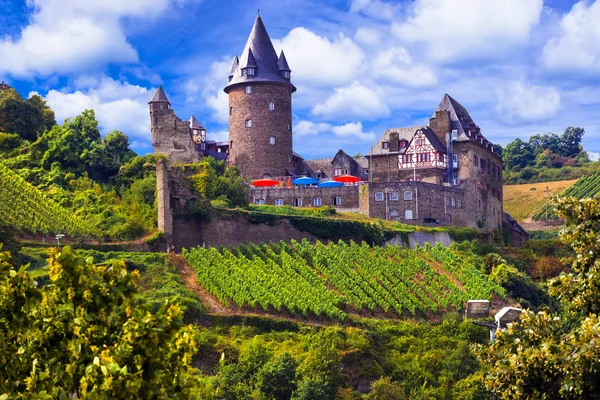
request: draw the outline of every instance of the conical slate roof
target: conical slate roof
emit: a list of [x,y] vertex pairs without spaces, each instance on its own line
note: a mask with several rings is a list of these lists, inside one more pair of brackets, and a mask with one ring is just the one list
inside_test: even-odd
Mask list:
[[237,56],[236,55],[233,61],[232,68],[230,72],[229,79],[231,80],[232,76],[233,77],[237,70],[239,65],[239,60]]
[[[290,86],[294,92],[296,89],[289,80],[283,77],[280,71],[279,64],[279,60],[266,29],[260,16],[257,16],[255,22],[237,66],[235,58],[232,68],[233,76],[228,85],[223,89],[227,94],[234,85],[256,82],[280,83]],[[242,68],[251,67],[257,68],[254,76],[242,75]]]
[[159,86],[154,95],[149,103],[165,102],[170,104],[170,103],[164,91],[160,85]]
[[[450,111],[451,128],[457,130],[459,135],[459,140],[477,140],[473,137],[469,137],[468,134],[469,130],[476,132],[481,136],[480,130],[471,117],[465,107],[464,107],[449,95],[445,93],[440,103],[436,109],[436,111]],[[435,117],[435,111],[433,115]]]
[[280,56],[278,60],[278,66],[280,71],[291,71],[291,69],[290,69],[283,51],[283,49],[280,54]]
[[196,118],[192,115],[189,122],[190,122],[190,128],[193,129],[205,129]]

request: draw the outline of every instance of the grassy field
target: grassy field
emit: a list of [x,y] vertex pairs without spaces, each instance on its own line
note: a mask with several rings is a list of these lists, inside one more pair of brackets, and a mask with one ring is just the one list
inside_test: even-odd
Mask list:
[[559,194],[572,185],[578,180],[565,180],[567,181],[544,182],[530,184],[512,185],[504,185],[504,211],[508,213],[518,221],[522,221],[529,217],[541,207],[545,204],[546,198],[546,188],[549,188],[549,196],[553,196]]

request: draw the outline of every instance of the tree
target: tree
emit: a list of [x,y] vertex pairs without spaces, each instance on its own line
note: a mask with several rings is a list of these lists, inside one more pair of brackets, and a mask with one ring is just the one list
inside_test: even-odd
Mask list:
[[329,392],[326,385],[321,381],[313,379],[308,379],[303,381],[299,384],[298,388],[294,393],[291,400],[320,400],[333,399],[334,397]]
[[535,160],[533,152],[530,145],[518,138],[506,145],[503,151],[503,160],[507,168],[510,169],[517,170],[533,164]]
[[503,148],[502,146],[498,144],[494,144],[493,147],[493,152],[498,155],[498,156],[502,158],[503,154]]
[[506,331],[499,332],[496,340],[489,348],[481,347],[479,355],[489,371],[485,382],[488,389],[502,394],[505,399],[552,399],[577,398],[600,399],[600,381],[597,376],[600,365],[600,291],[600,198],[579,200],[572,198],[555,199],[556,213],[565,220],[566,226],[561,239],[566,243],[570,243],[577,255],[572,265],[572,272],[562,274],[550,283],[550,294],[557,297],[563,308],[562,314],[553,314],[543,311],[536,314],[528,310],[523,313],[519,321],[510,325]]
[[268,363],[258,372],[257,381],[257,388],[270,399],[285,400],[289,400],[293,392],[296,388],[295,377],[296,373],[297,363],[288,353],[284,353],[274,361]]
[[545,151],[545,150],[549,150],[554,153],[559,153],[561,144],[561,138],[554,133],[551,132],[546,134],[540,134],[531,136],[529,140],[529,144],[535,156]]
[[561,155],[565,157],[576,157],[582,150],[581,142],[585,132],[583,128],[570,126],[566,129],[561,137],[561,141],[560,150],[557,152]]
[[136,291],[140,273],[127,271],[124,263],[115,261],[106,265],[94,266],[91,258],[84,261],[75,255],[68,246],[60,251],[52,250],[49,260],[49,284],[38,288],[25,266],[17,271],[11,264],[8,253],[0,253],[0,363],[0,398],[31,398],[50,399],[89,398],[174,398],[189,399],[196,382],[189,364],[197,349],[195,328],[183,325],[183,309],[169,300],[153,314],[148,306],[134,304],[132,296]]
[[50,130],[55,124],[54,113],[46,104],[45,100],[38,95],[34,95],[29,99],[25,100],[13,89],[0,92],[0,131],[17,134],[24,140],[34,141],[46,131]]
[[369,394],[365,396],[365,400],[399,400],[407,398],[404,391],[400,385],[392,380],[390,377],[384,377],[372,383],[371,390]]

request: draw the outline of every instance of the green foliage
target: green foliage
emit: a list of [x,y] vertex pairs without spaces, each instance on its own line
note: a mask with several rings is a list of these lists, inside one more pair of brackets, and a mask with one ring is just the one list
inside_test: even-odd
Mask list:
[[343,310],[350,305],[357,310],[365,312],[379,309],[401,315],[408,313],[414,315],[418,312],[438,312],[452,308],[460,309],[469,298],[490,298],[493,292],[504,297],[504,290],[488,279],[472,261],[438,245],[409,250],[396,246],[370,247],[366,244],[344,243],[325,245],[320,242],[313,245],[307,241],[299,243],[292,240],[292,244],[244,245],[230,249],[200,248],[182,251],[183,256],[197,272],[199,283],[224,304],[234,303],[239,307],[285,310],[306,316],[315,315],[344,320],[347,316]]
[[37,94],[28,99],[24,99],[13,89],[0,92],[0,130],[8,133],[17,134],[20,138],[30,141],[34,141],[46,131],[50,130],[56,123],[54,113],[46,104],[45,100]]
[[165,233],[162,231],[157,231],[144,241],[149,245],[156,245],[160,243],[164,243],[165,241]]
[[250,204],[247,208],[248,210],[265,213],[279,215],[311,216],[316,217],[327,217],[336,215],[337,212],[335,208],[330,206],[326,206],[309,208],[292,207],[288,205],[284,206],[258,205]]
[[245,207],[248,203],[248,190],[241,177],[237,167],[228,167],[225,161],[216,161],[211,157],[207,157],[198,163],[192,165],[184,166],[184,168],[190,168],[198,172],[189,178],[193,190],[199,194],[206,200],[214,200],[218,199],[227,201],[227,207]]
[[500,332],[491,348],[480,348],[480,357],[488,369],[486,385],[489,389],[498,391],[506,399],[538,399],[578,398],[595,399],[600,398],[600,382],[597,378],[597,366],[600,353],[600,341],[598,312],[600,307],[600,253],[598,248],[600,241],[600,199],[577,200],[572,197],[556,200],[557,213],[567,224],[561,239],[571,245],[577,254],[572,266],[572,272],[563,274],[550,284],[550,294],[557,297],[563,308],[563,312],[559,314],[524,312],[518,322],[510,325],[505,332]]
[[299,383],[298,390],[293,394],[292,400],[316,400],[333,399],[333,397],[328,393],[326,385],[321,381],[312,379],[308,379]]
[[475,229],[471,228],[462,228],[451,226],[447,228],[450,236],[453,240],[458,242],[467,241],[473,241],[477,236],[479,232]]
[[93,266],[91,257],[84,262],[66,246],[61,252],[52,251],[49,261],[49,276],[51,284],[38,288],[25,268],[16,270],[9,263],[7,253],[0,256],[0,324],[0,392],[9,398],[119,398],[128,397],[141,398],[170,397],[188,399],[195,383],[190,362],[196,351],[196,334],[193,327],[183,325],[183,312],[179,306],[170,301],[165,302],[155,313],[143,305],[134,305],[133,300],[139,275],[136,271],[128,273],[124,263],[115,261],[106,266]]
[[18,134],[11,134],[0,132],[0,153],[6,153],[17,148],[23,144],[23,140],[21,138]]
[[406,399],[406,396],[402,387],[396,382],[392,381],[391,377],[384,377],[372,383],[371,387],[371,391],[368,395],[364,396],[364,400],[399,400]]
[[289,400],[293,392],[296,388],[295,380],[297,364],[296,360],[288,353],[284,353],[272,362],[267,363],[261,368],[257,374],[257,387],[268,399]]
[[547,293],[541,289],[524,273],[511,266],[502,263],[492,268],[490,276],[494,281],[505,289],[511,298],[513,298],[520,302],[525,307],[536,307],[550,303]]

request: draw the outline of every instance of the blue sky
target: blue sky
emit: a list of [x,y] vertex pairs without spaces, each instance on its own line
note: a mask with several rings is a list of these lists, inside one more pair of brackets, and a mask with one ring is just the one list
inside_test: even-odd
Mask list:
[[332,157],[340,147],[351,154],[368,152],[369,147],[387,128],[425,124],[445,92],[464,105],[489,140],[504,145],[512,139],[550,131],[560,133],[569,125],[585,127],[584,147],[597,158],[600,148],[600,9],[600,0],[574,2],[555,0],[502,0],[481,0],[422,0],[400,1],[368,0],[260,0],[101,0],[0,0],[0,77],[25,95],[36,92],[45,97],[57,114],[57,120],[78,115],[83,109],[94,108],[104,134],[116,128],[129,135],[135,150],[142,154],[151,151],[147,104],[158,84],[162,84],[178,115],[185,120],[193,113],[207,128],[209,138],[224,140],[227,136],[227,98],[223,91],[234,55],[240,55],[259,8],[276,50],[284,49],[292,71],[292,79],[298,89],[293,102],[294,149],[306,158]]

